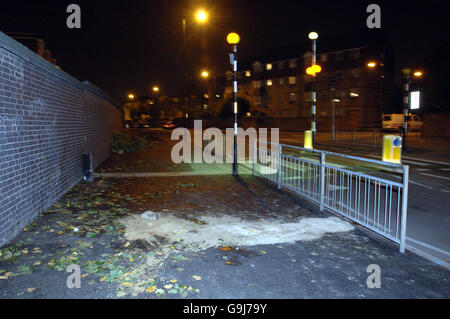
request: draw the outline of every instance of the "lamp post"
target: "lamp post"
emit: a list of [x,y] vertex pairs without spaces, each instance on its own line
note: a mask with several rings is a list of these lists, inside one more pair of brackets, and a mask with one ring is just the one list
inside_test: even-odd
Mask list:
[[[189,106],[190,102],[188,90],[188,73],[186,63],[187,65],[187,58],[186,49],[187,45],[186,36],[186,24],[187,22],[185,18],[182,19],[183,42],[183,69],[184,69],[183,73],[184,89],[184,100],[186,108],[185,119],[186,117],[186,126],[188,129]],[[208,12],[203,9],[199,9],[194,13],[194,18],[197,23],[203,24],[207,22],[209,17]]]
[[333,99],[332,102],[332,139],[334,142],[335,138],[335,103],[341,101],[338,99]]
[[233,175],[235,176],[238,174],[237,169],[237,134],[238,130],[237,123],[237,113],[238,109],[237,96],[237,45],[240,40],[239,34],[231,32],[227,36],[227,42],[232,45],[232,53],[230,53],[230,62],[233,66],[233,79],[234,77],[233,86],[233,93],[234,101],[233,105],[234,113],[234,146],[233,153],[234,157],[233,166]]
[[[313,81],[312,102],[311,114],[312,118],[311,123],[312,139],[312,147],[315,148],[316,123],[316,93],[315,82],[315,78],[316,76],[314,71],[312,75],[313,77]],[[312,66],[316,66],[316,41],[318,37],[318,33],[313,31],[308,34],[308,38],[313,41],[312,42]]]

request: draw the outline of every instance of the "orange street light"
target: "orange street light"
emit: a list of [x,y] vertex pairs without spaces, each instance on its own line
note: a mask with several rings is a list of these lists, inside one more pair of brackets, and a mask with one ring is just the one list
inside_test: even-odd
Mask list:
[[196,20],[201,23],[205,23],[208,19],[208,14],[204,9],[200,9],[196,11],[195,16]]
[[373,68],[376,67],[377,63],[376,65],[376,62],[370,61],[372,62],[367,63],[367,65],[369,68]]
[[418,78],[422,76],[424,74],[420,71],[415,71],[413,74],[414,76]]
[[158,92],[159,91],[159,87],[155,86],[152,88],[154,92]]
[[132,100],[135,98],[135,95],[130,93],[129,95],[128,93],[128,97],[131,101]]
[[202,71],[201,74],[202,77],[207,78],[209,75],[210,74],[206,71]]

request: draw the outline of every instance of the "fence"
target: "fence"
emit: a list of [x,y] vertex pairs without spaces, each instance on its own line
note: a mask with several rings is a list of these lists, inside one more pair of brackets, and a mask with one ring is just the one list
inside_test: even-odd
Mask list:
[[[267,179],[277,184],[279,188],[285,188],[319,205],[321,211],[326,208],[360,224],[373,231],[399,244],[401,253],[405,251],[407,206],[409,166],[390,163],[330,152],[302,148],[283,144],[261,143],[257,145],[257,140],[253,140],[252,169],[253,174]],[[402,183],[392,180],[394,175],[400,175]]]
[[[359,130],[347,131],[340,131],[336,130],[333,138],[333,132],[318,132],[317,136],[325,141],[330,142],[336,144],[345,144],[364,145],[368,146],[379,147],[383,142],[383,135],[389,134],[400,135],[404,134],[399,130],[391,130],[391,131],[376,128],[372,129]],[[416,130],[409,130],[408,136],[420,136],[420,132],[417,128]]]

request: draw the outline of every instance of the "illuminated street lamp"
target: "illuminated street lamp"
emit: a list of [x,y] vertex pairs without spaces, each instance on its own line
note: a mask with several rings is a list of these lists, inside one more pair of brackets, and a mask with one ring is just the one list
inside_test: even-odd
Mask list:
[[367,65],[369,68],[375,68],[377,65],[377,63],[372,61],[370,62],[368,62]]
[[160,92],[158,91],[160,90],[158,86],[155,86],[151,89],[156,93]]
[[417,78],[419,78],[423,75],[422,71],[416,71],[412,74]]
[[200,9],[196,11],[195,16],[196,20],[200,23],[204,23],[207,22],[208,18],[208,14],[204,9]]
[[[318,33],[313,31],[308,34],[308,38],[313,41],[312,42],[312,61],[311,66],[309,72],[314,77],[314,81],[316,76],[316,72],[320,72],[321,69],[320,66],[316,66],[316,41],[318,38]],[[313,88],[312,97],[312,104],[311,111],[312,119],[311,123],[312,139],[312,148],[316,147],[315,146],[316,124],[316,93],[315,88]],[[315,80],[312,84],[314,85]],[[308,68],[307,71],[308,73]]]
[[130,93],[129,95],[128,93],[128,97],[131,101],[132,100],[135,98],[135,95]]
[[[183,43],[183,64],[184,86],[184,101],[186,108],[185,119],[186,117],[186,127],[189,127],[188,117],[190,100],[189,102],[188,83],[188,71],[186,66],[187,64],[187,58],[186,49],[187,43],[186,38],[187,40],[186,33],[186,18],[182,19]],[[207,11],[203,9],[198,9],[194,14],[194,21],[200,24],[204,24],[208,21],[209,15]]]
[[237,96],[237,45],[240,41],[240,36],[236,33],[232,32],[227,35],[227,41],[232,47],[232,53],[230,53],[230,62],[233,66],[233,75],[234,79],[233,83],[234,111],[234,152],[233,171],[233,175],[236,176],[237,174],[237,133],[238,129],[237,124],[237,113],[238,109]]
[[207,78],[209,75],[208,71],[203,71],[202,70],[201,75],[203,78]]
[[338,103],[341,101],[338,99],[333,99],[332,102],[332,107],[333,105],[332,112],[332,139],[334,142],[335,138],[335,105],[336,101]]

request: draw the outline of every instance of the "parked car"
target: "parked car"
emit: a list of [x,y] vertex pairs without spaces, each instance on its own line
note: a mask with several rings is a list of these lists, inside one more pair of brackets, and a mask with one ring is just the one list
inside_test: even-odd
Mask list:
[[172,120],[165,120],[161,122],[161,127],[165,129],[172,129],[176,127],[176,126],[173,122]]
[[[382,117],[382,128],[385,129],[390,129],[395,130],[402,129],[404,125],[404,114],[383,114]],[[423,123],[418,116],[418,115],[410,113],[407,117],[408,130],[415,131],[420,130],[423,124]]]

